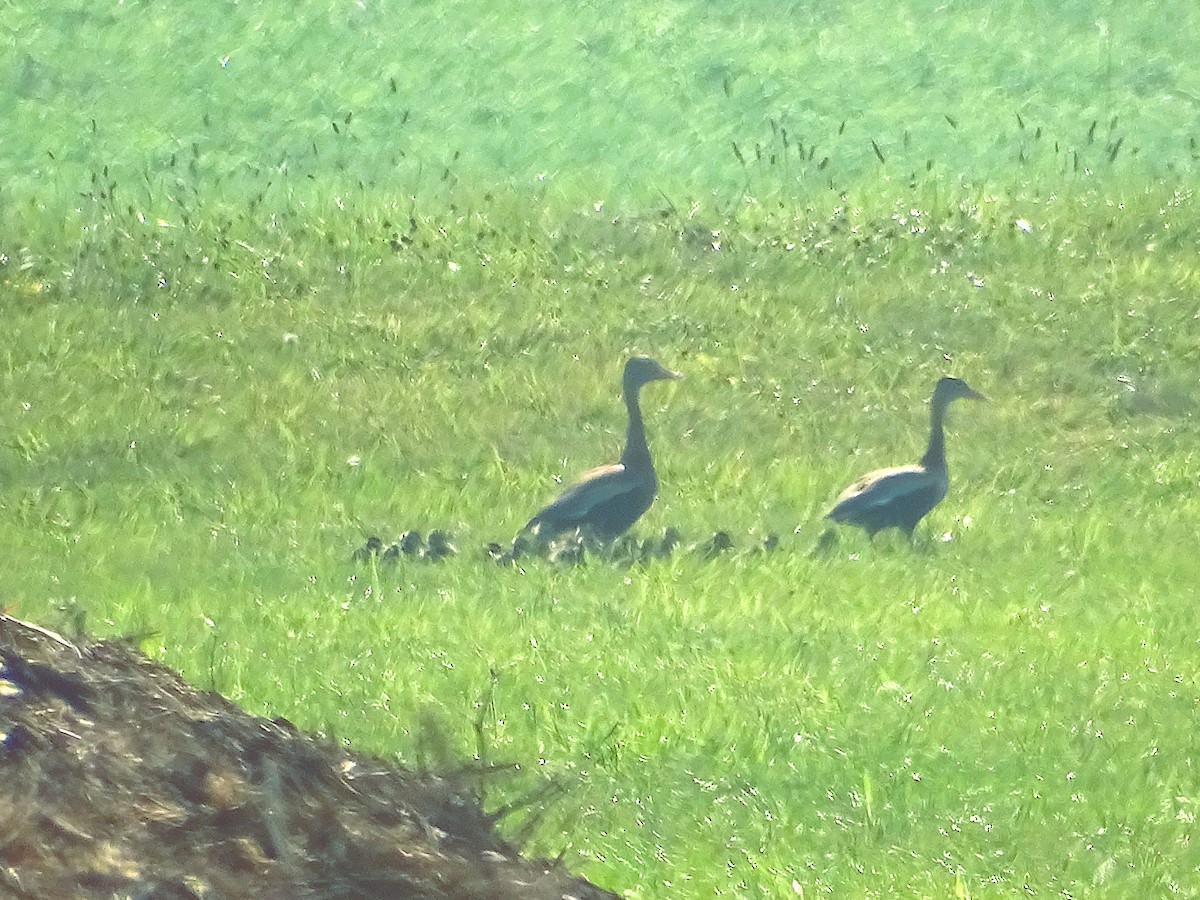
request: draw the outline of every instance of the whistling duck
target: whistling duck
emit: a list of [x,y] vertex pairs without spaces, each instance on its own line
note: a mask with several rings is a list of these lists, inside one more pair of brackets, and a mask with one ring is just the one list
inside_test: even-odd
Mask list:
[[945,376],[936,384],[931,403],[931,430],[927,449],[918,464],[877,470],[865,475],[844,490],[825,518],[862,527],[872,539],[877,531],[894,526],[904,531],[911,541],[915,525],[947,494],[948,480],[944,448],[943,425],[946,408],[951,401],[961,398],[979,400],[987,399],[960,379]]
[[626,530],[650,507],[657,493],[657,481],[646,439],[639,402],[639,390],[648,382],[681,377],[650,357],[634,357],[625,364],[622,381],[623,395],[628,414],[626,442],[619,462],[590,470],[555,500],[536,514],[522,529],[522,533],[533,530],[542,541],[567,530],[577,528],[587,535],[604,541],[611,540]]

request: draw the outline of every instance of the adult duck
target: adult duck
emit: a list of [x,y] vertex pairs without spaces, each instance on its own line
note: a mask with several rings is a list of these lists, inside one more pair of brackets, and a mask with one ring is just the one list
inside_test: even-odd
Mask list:
[[658,484],[646,438],[639,400],[641,388],[649,382],[681,377],[650,357],[635,357],[626,362],[622,379],[623,396],[628,415],[625,446],[619,462],[590,470],[556,499],[540,511],[527,523],[521,532],[532,531],[545,541],[562,532],[573,529],[602,541],[609,541],[624,532],[649,508],[656,496]]
[[863,528],[872,539],[878,531],[891,527],[901,528],[910,540],[917,523],[945,497],[948,487],[948,475],[945,456],[943,427],[947,406],[956,399],[986,400],[984,396],[974,390],[963,380],[944,376],[936,385],[931,402],[931,426],[928,447],[918,464],[880,469],[864,475],[841,493],[825,518]]

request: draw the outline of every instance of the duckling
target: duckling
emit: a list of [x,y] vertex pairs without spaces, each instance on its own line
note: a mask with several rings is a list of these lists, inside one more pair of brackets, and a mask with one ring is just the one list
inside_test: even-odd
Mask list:
[[654,551],[655,555],[664,558],[669,557],[673,552],[676,546],[681,542],[682,536],[679,530],[673,526],[667,526],[663,530]]
[[577,530],[572,535],[555,540],[550,544],[548,556],[549,560],[555,563],[567,565],[576,565],[583,562],[585,558],[585,547],[583,538]]
[[457,549],[451,541],[448,533],[441,530],[434,530],[429,533],[425,548],[420,555],[424,558],[433,562],[457,553]]
[[[401,534],[398,543],[399,551],[405,555],[410,556],[414,556],[420,554],[422,550],[422,536],[420,532],[415,530],[408,530]],[[432,532],[430,536],[432,539]]]
[[734,544],[729,533],[723,530],[719,530],[705,540],[693,545],[689,550],[694,554],[704,559],[713,560],[722,553],[733,548]]
[[366,562],[374,556],[378,555],[383,546],[382,540],[377,536],[372,535],[366,541],[364,545],[354,551],[352,558],[358,562]]

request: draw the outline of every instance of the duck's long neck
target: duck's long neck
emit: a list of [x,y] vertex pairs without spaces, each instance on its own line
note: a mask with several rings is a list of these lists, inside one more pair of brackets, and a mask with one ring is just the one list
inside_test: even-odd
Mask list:
[[927,448],[920,462],[926,470],[946,469],[943,427],[946,403],[935,399],[932,405],[930,437]]
[[628,414],[628,420],[625,447],[621,456],[621,463],[627,467],[634,466],[651,467],[651,459],[645,435],[639,400],[640,385],[625,385],[623,392]]

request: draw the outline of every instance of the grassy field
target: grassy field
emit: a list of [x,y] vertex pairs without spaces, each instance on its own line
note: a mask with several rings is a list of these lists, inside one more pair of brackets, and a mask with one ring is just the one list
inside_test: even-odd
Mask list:
[[[513,813],[509,830],[589,878],[628,896],[1151,896],[1200,894],[1197,557],[1191,552],[1200,518],[1200,340],[1196,123],[1200,78],[1190,60],[1200,25],[1193,3],[1135,10],[1107,2],[983,11],[909,0],[900,4],[595,4],[571,11],[462,2],[405,8],[263,1],[191,10],[157,2],[9,7],[0,57],[0,296],[8,333],[0,357],[0,551],[9,562],[2,603],[26,619],[107,634],[147,632],[146,650],[248,707],[418,765],[455,766],[472,756],[522,769],[485,785],[492,807],[556,788],[546,814]],[[685,553],[631,568],[613,564],[495,566],[481,547],[508,538],[565,479],[620,452],[619,367],[630,353],[650,353],[686,376],[643,395],[663,493],[637,530],[680,529],[689,543],[727,529],[737,549],[713,561]],[[932,383],[959,374],[994,401],[954,407],[948,436],[952,491],[907,544],[846,531],[827,555],[812,555],[829,501],[857,473],[920,456]],[[392,539],[406,529],[452,529],[459,555],[387,568],[349,558],[369,533]],[[769,532],[781,536],[774,554],[751,552]]]

